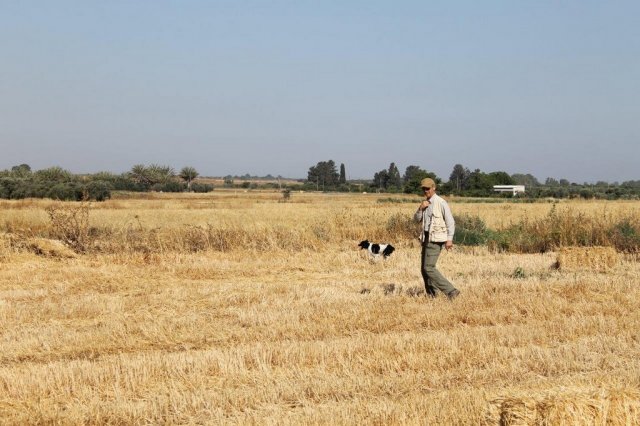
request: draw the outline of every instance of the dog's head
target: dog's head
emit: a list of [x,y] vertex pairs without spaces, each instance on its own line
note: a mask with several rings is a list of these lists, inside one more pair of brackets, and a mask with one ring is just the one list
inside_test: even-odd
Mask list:
[[357,245],[362,249],[366,249],[368,248],[370,244],[368,240],[363,240]]

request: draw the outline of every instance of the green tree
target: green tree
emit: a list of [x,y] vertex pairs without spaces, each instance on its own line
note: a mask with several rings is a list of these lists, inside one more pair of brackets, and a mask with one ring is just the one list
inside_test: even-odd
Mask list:
[[493,182],[490,176],[483,172],[479,169],[475,169],[469,176],[469,183],[468,190],[472,191],[473,195],[488,195],[492,193],[493,187]]
[[407,167],[403,176],[403,182],[405,185],[411,180],[415,180],[415,179],[420,176],[424,176],[419,178],[421,179],[420,180],[424,178],[425,177],[427,172],[418,166],[414,165],[411,165]]
[[175,172],[172,167],[155,164],[153,164],[147,167],[141,164],[135,164],[129,173],[129,178],[139,185],[147,189],[156,185],[164,185],[172,181],[175,176]]
[[11,170],[11,174],[13,177],[24,178],[30,176],[32,173],[31,167],[27,164],[22,164],[15,166],[13,166]]
[[547,177],[545,181],[545,186],[554,187],[559,186],[559,182],[555,179],[551,177]]
[[451,190],[452,189],[458,191],[458,192],[466,188],[467,180],[470,174],[469,169],[464,167],[460,164],[455,164],[451,174],[449,178],[449,182],[452,186]]
[[101,180],[95,180],[87,184],[86,189],[89,199],[93,199],[100,202],[105,200],[111,198],[111,193],[113,186],[110,182]]
[[152,184],[165,184],[171,181],[175,176],[175,171],[172,167],[165,165],[151,164],[147,169],[152,180]]
[[187,166],[182,168],[179,174],[180,178],[181,178],[187,182],[187,188],[190,192],[191,190],[191,184],[194,179],[198,177],[199,173],[197,172],[195,168]]
[[71,181],[73,179],[73,175],[68,171],[58,166],[52,167],[36,171],[34,175],[36,179],[42,182],[58,182],[58,183]]
[[492,185],[513,185],[516,183],[509,174],[503,171],[490,172],[488,176],[490,181]]
[[594,194],[592,190],[585,188],[584,188],[579,191],[579,193],[581,198],[586,199],[590,199],[594,198]]
[[101,180],[113,183],[114,182],[118,180],[121,176],[115,174],[107,171],[103,171],[93,174],[90,176],[91,180]]
[[344,163],[341,163],[340,168],[339,184],[346,184],[346,172]]
[[402,179],[398,168],[394,162],[392,162],[389,167],[388,174],[387,189],[400,190],[402,187]]
[[152,184],[152,178],[150,173],[146,166],[139,164],[135,164],[131,169],[129,173],[131,180],[140,185],[147,187]]
[[333,188],[338,184],[340,176],[336,168],[335,162],[332,160],[318,162],[315,166],[309,168],[307,180],[311,183],[315,184],[318,190],[321,186],[323,190],[329,188]]
[[53,184],[47,187],[46,193],[38,195],[41,197],[46,197],[57,200],[70,201],[81,201],[89,196],[84,194],[86,192],[82,186],[69,182],[59,182],[49,181]]
[[511,177],[516,185],[524,185],[527,187],[535,187],[540,186],[540,184],[538,180],[533,175],[529,174],[515,174],[511,175]]
[[374,174],[373,181],[373,185],[377,190],[382,191],[386,190],[388,186],[389,182],[389,173],[387,169],[384,169]]
[[438,186],[440,184],[441,180],[433,173],[428,172],[418,166],[411,165],[406,168],[405,173],[403,177],[404,186],[403,187],[403,192],[408,194],[412,193],[417,194],[422,194],[421,185],[421,180],[428,177],[432,178]]

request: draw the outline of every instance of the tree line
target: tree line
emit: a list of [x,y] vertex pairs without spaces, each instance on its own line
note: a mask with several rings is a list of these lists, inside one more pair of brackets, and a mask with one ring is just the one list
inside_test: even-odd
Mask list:
[[570,182],[566,179],[547,178],[543,184],[530,174],[510,174],[504,171],[483,172],[479,169],[471,170],[461,164],[455,164],[447,182],[432,172],[415,165],[408,165],[401,176],[398,166],[393,162],[385,169],[379,171],[369,180],[347,182],[344,178],[345,174],[345,166],[341,163],[339,174],[334,160],[320,161],[314,166],[310,167],[305,185],[307,189],[331,191],[360,191],[417,194],[421,194],[420,181],[426,177],[433,178],[438,187],[438,192],[444,195],[452,195],[470,197],[513,197],[512,193],[498,193],[493,190],[494,185],[524,185],[527,192],[516,196],[530,198],[555,198],[640,199],[640,181],[631,181],[610,183],[602,181],[593,184],[585,183],[581,184]]
[[140,164],[134,165],[130,171],[120,174],[106,172],[84,175],[77,175],[57,166],[35,171],[27,164],[21,164],[0,172],[0,198],[9,199],[40,198],[48,198],[62,200],[88,200],[103,201],[110,198],[112,191],[135,191],[142,192],[147,191],[180,192],[188,191],[197,192],[207,192],[213,190],[213,185],[193,182],[199,175],[194,167],[183,167],[178,174],[172,167],[154,164],[147,166]]
[[[427,176],[435,180],[440,194],[470,197],[512,197],[511,193],[495,193],[493,185],[525,185],[526,193],[517,197],[533,198],[640,199],[640,181],[583,183],[579,184],[563,179],[548,178],[542,183],[530,174],[509,174],[503,171],[484,172],[479,169],[472,170],[460,164],[455,164],[446,182],[434,173],[416,165],[408,165],[402,174],[394,161],[386,168],[374,173],[372,178],[359,180],[347,179],[345,164],[327,160],[310,167],[306,179],[299,179],[295,186],[288,181],[273,183],[250,182],[245,178],[255,178],[251,176],[225,176],[223,186],[247,189],[263,188],[285,190],[297,189],[319,191],[366,192],[421,194],[420,181]],[[82,175],[77,175],[57,166],[35,171],[27,164],[21,164],[0,172],[0,199],[47,198],[65,200],[94,200],[101,201],[111,198],[112,191],[208,192],[214,190],[214,185],[197,182],[199,174],[195,168],[186,165],[178,173],[171,166],[154,164],[149,165],[137,164],[125,173],[117,174],[106,172]],[[241,183],[235,183],[234,178],[243,179]]]

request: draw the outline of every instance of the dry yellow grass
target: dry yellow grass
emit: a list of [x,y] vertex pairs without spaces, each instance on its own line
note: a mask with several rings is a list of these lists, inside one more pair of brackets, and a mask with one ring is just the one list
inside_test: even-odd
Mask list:
[[615,249],[610,247],[563,247],[558,250],[557,266],[564,271],[576,271],[580,270],[584,271],[601,272],[605,272],[616,266],[618,262],[618,255]]
[[[634,257],[620,255],[619,263],[602,274],[552,269],[557,253],[522,255],[493,253],[483,248],[457,248],[441,256],[440,268],[463,293],[456,301],[411,296],[421,285],[418,244],[408,238],[397,242],[397,250],[388,261],[372,261],[355,246],[361,237],[391,236],[386,223],[393,214],[412,214],[413,204],[379,204],[376,196],[292,194],[292,203],[279,203],[280,194],[226,193],[175,198],[163,194],[147,200],[116,200],[92,206],[90,222],[100,230],[101,245],[117,239],[122,250],[93,251],[73,258],[47,258],[0,239],[0,420],[6,424],[498,424],[519,416],[543,424],[634,424],[637,420],[640,359],[640,267]],[[47,229],[46,201],[2,202],[0,222],[13,237],[30,238]],[[199,241],[209,225],[234,231],[237,238],[247,238],[248,249],[188,251],[180,240]],[[531,215],[548,213],[548,208],[530,204]],[[134,244],[153,243],[160,250],[142,250]],[[184,225],[191,226],[199,236],[185,237]],[[451,203],[456,214],[466,206]],[[639,208],[626,203],[625,211]]]
[[38,255],[61,258],[72,258],[77,257],[77,254],[70,248],[60,241],[51,239],[41,238],[31,238],[25,241],[24,247]]
[[527,425],[568,425],[587,424],[608,425],[612,424],[627,425],[635,425],[640,424],[640,392],[635,388],[613,389],[601,389],[562,388],[535,393],[529,393],[517,396],[500,397],[491,402],[492,406],[486,419],[488,424]]
[[[379,194],[304,193],[293,191],[289,202],[281,203],[282,195],[278,192],[234,190],[225,191],[218,190],[208,194],[165,194],[161,193],[137,194],[132,198],[120,198],[92,204],[91,223],[97,226],[105,224],[122,227],[139,225],[146,228],[161,226],[170,227],[179,224],[201,225],[209,223],[266,221],[270,225],[274,223],[285,223],[289,226],[302,225],[306,226],[319,219],[326,223],[327,213],[336,214],[346,212],[369,223],[373,212],[381,212],[377,216],[384,220],[390,212],[412,213],[420,199],[416,196]],[[450,197],[449,201],[457,215],[479,216],[490,228],[500,229],[518,222],[524,218],[535,220],[547,216],[554,205],[550,203],[470,203]],[[17,201],[0,201],[0,225],[14,229],[46,227],[49,218],[44,210],[56,202],[30,199]],[[556,202],[556,210],[615,218],[630,215],[640,216],[640,203],[636,201],[571,200]],[[417,204],[407,203],[380,203],[379,200],[394,200],[415,200]],[[244,212],[252,211],[252,215],[240,215]],[[273,210],[277,218],[270,217]]]

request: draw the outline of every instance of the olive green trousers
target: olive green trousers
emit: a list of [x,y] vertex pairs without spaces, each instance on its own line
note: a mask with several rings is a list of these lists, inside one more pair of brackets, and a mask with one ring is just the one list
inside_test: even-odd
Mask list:
[[436,268],[436,264],[440,254],[444,247],[445,243],[428,242],[425,238],[425,241],[422,245],[421,268],[422,275],[425,285],[425,289],[427,296],[435,297],[437,293],[437,289],[448,295],[456,289]]

